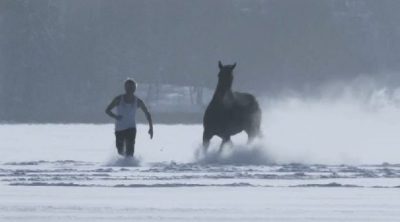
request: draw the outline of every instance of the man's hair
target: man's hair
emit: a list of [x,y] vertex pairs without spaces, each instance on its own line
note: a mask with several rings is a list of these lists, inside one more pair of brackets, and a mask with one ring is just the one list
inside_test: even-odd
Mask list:
[[126,85],[127,84],[134,84],[136,88],[137,86],[137,84],[135,80],[131,78],[127,78],[129,79],[126,79],[124,84]]

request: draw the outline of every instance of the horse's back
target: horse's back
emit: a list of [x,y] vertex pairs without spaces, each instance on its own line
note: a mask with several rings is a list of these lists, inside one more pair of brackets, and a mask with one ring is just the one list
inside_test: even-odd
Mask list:
[[258,103],[256,99],[252,94],[239,92],[234,92],[234,98],[236,107],[240,109],[243,109],[249,112],[256,112],[260,111],[260,108]]

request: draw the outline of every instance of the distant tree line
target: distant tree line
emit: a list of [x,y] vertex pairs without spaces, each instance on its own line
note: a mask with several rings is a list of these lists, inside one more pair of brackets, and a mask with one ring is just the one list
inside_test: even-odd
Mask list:
[[[103,112],[105,106],[113,96],[122,91],[122,81],[127,77],[133,77],[140,83],[144,83],[155,88],[163,84],[192,87],[193,100],[201,101],[202,88],[214,88],[217,78],[217,61],[221,60],[226,63],[237,62],[235,88],[261,94],[274,95],[286,89],[308,92],[317,85],[330,81],[351,79],[359,75],[370,75],[396,79],[392,84],[399,83],[396,75],[388,77],[388,73],[397,73],[400,69],[400,1],[396,0],[244,0],[164,0],[120,0],[116,1],[102,0],[89,1],[73,0],[2,0],[0,6],[0,121],[77,122],[98,122],[109,121]],[[164,118],[172,118],[170,113]]]

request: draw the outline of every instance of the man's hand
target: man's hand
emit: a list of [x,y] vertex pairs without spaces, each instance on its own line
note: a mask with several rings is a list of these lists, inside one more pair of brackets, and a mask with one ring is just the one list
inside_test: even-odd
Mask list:
[[121,120],[122,119],[122,115],[115,115],[115,119],[117,120]]
[[139,108],[141,108],[145,115],[149,123],[149,129],[148,133],[149,133],[151,140],[153,137],[153,128],[152,119],[150,114],[147,108],[142,100],[138,99],[138,104]]

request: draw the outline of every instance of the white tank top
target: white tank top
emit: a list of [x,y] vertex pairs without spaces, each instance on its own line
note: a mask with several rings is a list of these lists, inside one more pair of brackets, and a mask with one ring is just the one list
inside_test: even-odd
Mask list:
[[126,103],[123,94],[120,98],[120,99],[119,103],[117,107],[117,115],[123,116],[122,117],[122,118],[118,120],[115,121],[115,131],[119,131],[131,128],[136,128],[136,122],[135,118],[137,107],[137,99],[135,96],[133,103]]

